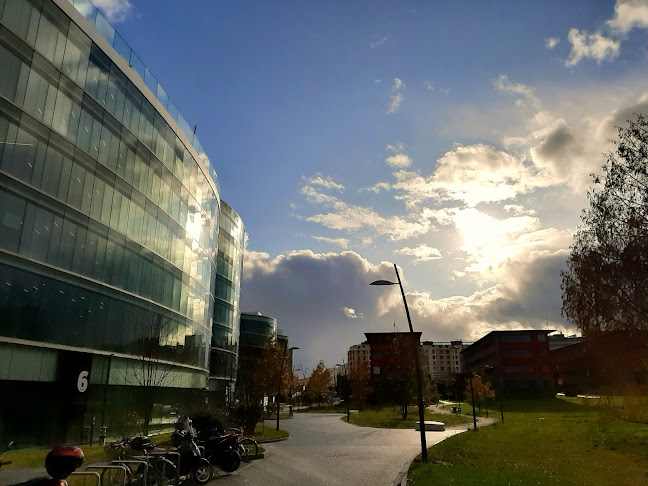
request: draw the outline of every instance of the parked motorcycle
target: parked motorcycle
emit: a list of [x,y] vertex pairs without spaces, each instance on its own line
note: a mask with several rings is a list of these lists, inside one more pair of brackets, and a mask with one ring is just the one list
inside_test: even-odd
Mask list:
[[171,441],[175,451],[180,454],[179,472],[180,476],[191,476],[198,484],[206,484],[211,479],[212,473],[211,463],[203,456],[194,439],[196,436],[187,430],[176,430],[171,437]]
[[233,472],[240,466],[241,458],[238,452],[239,442],[239,434],[233,433],[221,435],[214,435],[199,443],[205,450],[205,456],[210,462],[226,472]]
[[219,431],[219,422],[203,418],[199,422],[201,429],[196,430],[191,419],[185,417],[176,424],[176,432],[190,435],[196,442],[200,448],[204,449],[204,457],[212,464],[217,466],[225,472],[233,472],[240,466],[241,458],[238,452],[239,445],[238,440],[239,434],[226,434]]

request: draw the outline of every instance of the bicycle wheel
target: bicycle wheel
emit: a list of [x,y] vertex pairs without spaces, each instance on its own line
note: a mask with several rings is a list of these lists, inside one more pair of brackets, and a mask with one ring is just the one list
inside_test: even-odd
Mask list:
[[241,457],[241,460],[246,462],[251,460],[255,458],[258,454],[258,444],[254,439],[250,438],[244,438],[239,445],[239,453]]
[[165,458],[159,458],[150,463],[147,481],[148,486],[165,486],[176,483],[177,478],[177,468],[171,461]]

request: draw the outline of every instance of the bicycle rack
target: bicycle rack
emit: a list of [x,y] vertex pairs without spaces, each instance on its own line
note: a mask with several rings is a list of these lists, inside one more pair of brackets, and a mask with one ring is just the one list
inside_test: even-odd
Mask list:
[[90,476],[96,478],[97,482],[97,486],[101,486],[101,479],[99,473],[95,472],[88,472],[86,467],[86,472],[72,472],[71,475],[82,476]]
[[[173,451],[152,451],[148,453],[148,456],[134,456],[137,457],[147,457],[158,456],[167,459],[174,465],[176,469],[174,481],[174,486],[178,486],[180,482],[180,460],[181,456],[180,453]],[[175,458],[172,461],[171,457]]]
[[[103,465],[90,465],[86,467],[86,471],[89,471],[91,469],[99,469],[105,471],[108,469],[118,469],[124,473],[124,478],[121,485],[126,486],[126,477],[128,476],[128,472],[126,466],[122,466],[107,464]],[[99,481],[98,486],[102,486],[101,481],[101,476],[99,476],[99,473],[91,472],[90,474],[95,474],[99,477]],[[76,472],[71,474],[77,474]],[[83,473],[77,473],[80,474],[85,474]]]
[[[143,482],[145,486],[147,485],[148,475],[148,470],[149,466],[148,462],[140,460],[127,459],[121,460],[123,459],[118,459],[111,462],[112,465],[116,465],[125,464],[125,465],[132,464],[143,465],[144,467]],[[131,474],[130,476],[132,476],[132,472]]]

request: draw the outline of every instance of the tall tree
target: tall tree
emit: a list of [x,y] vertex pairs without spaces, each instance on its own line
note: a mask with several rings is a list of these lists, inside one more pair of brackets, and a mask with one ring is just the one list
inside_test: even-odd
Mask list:
[[[483,380],[481,376],[475,375],[472,379],[472,389],[480,411],[481,411],[481,404],[488,399],[492,399],[496,396],[491,386],[490,382]],[[464,396],[470,401],[472,396],[471,393],[471,387],[470,378],[465,378],[465,385]]]
[[331,375],[327,369],[323,361],[320,361],[309,377],[306,387],[306,393],[313,401],[317,401],[320,405],[326,396],[330,393],[329,388],[331,385]]
[[594,185],[588,192],[590,207],[583,211],[582,223],[576,231],[568,262],[568,269],[561,273],[563,296],[562,313],[579,328],[585,336],[594,336],[602,331],[630,331],[648,331],[648,120],[643,115],[637,115],[637,119],[629,122],[629,126],[618,129],[619,137],[615,143],[616,150],[607,154],[602,175],[593,175]]

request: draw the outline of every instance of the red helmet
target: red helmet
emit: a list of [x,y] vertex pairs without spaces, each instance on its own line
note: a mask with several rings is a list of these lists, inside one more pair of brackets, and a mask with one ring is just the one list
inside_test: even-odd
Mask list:
[[70,474],[80,467],[83,461],[84,455],[83,451],[80,448],[71,446],[56,446],[46,455],[45,466],[48,473],[51,477],[58,480],[67,478]]

